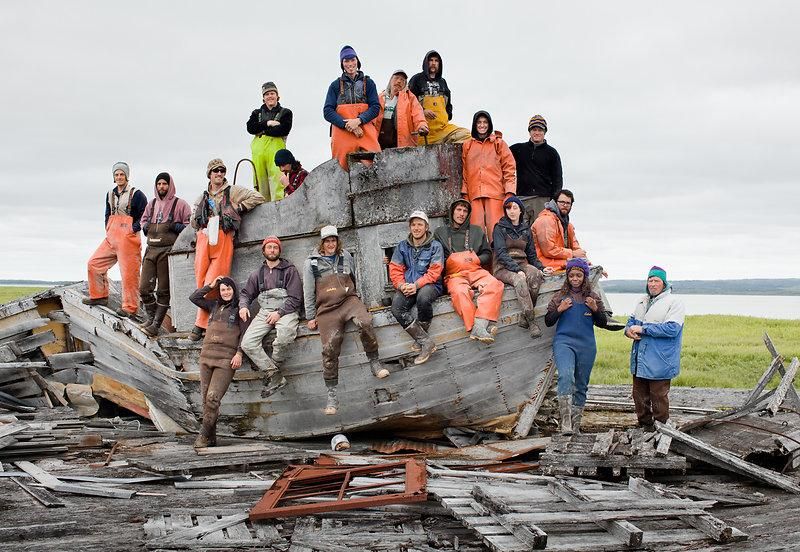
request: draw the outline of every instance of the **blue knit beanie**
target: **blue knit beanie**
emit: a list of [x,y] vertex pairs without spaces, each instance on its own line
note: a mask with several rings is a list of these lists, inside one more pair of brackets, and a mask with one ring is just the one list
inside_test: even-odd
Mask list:
[[357,60],[358,66],[357,64],[358,69],[361,69],[361,63],[358,57],[354,48],[346,44],[340,51],[340,66],[343,71],[343,60],[355,57]]
[[589,276],[590,268],[588,263],[586,259],[579,257],[575,257],[570,259],[566,261],[566,273],[568,274],[572,268],[580,268],[584,273],[584,275],[587,279]]
[[506,198],[503,204],[504,210],[511,203],[516,203],[519,207],[522,213],[524,214],[525,210],[523,202],[515,195],[509,196],[511,197]]

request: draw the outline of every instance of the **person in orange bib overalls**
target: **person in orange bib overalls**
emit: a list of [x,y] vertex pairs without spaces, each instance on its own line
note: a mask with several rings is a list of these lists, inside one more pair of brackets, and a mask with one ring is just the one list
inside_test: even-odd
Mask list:
[[[434,238],[442,244],[445,257],[444,283],[447,291],[450,295],[454,310],[462,318],[466,331],[470,333],[470,338],[486,343],[494,343],[494,337],[489,331],[489,323],[498,321],[504,288],[502,283],[481,267],[482,264],[488,264],[492,255],[486,237],[480,227],[470,224],[469,217],[471,208],[468,200],[460,199],[451,203],[449,220],[434,231]],[[475,290],[480,291],[476,307],[473,301]]]
[[367,124],[377,117],[381,109],[375,83],[361,71],[361,63],[352,47],[344,46],[340,53],[340,65],[343,71],[342,76],[331,83],[328,90],[323,110],[324,117],[331,125],[331,146],[333,158],[338,160],[343,169],[348,170],[347,155],[352,152],[363,151],[377,152],[382,151],[378,142],[378,131],[374,124]]
[[147,199],[144,193],[129,184],[130,169],[126,162],[117,162],[111,169],[116,186],[106,195],[105,216],[106,236],[88,262],[88,276],[89,298],[83,299],[83,303],[89,305],[108,305],[108,292],[107,271],[119,262],[122,281],[122,306],[116,313],[124,318],[137,314],[139,302],[139,277],[141,262],[140,220],[147,205]]
[[493,234],[494,226],[504,214],[503,201],[516,193],[516,163],[508,146],[502,139],[502,134],[493,130],[491,117],[487,111],[478,111],[473,118],[471,139],[464,143],[462,151],[463,176],[461,194],[469,200],[472,206],[471,223],[482,228],[491,241]]
[[[219,276],[229,276],[234,250],[234,237],[239,228],[242,216],[260,204],[265,203],[265,199],[258,191],[229,183],[225,177],[226,168],[222,159],[214,158],[207,165],[208,188],[195,203],[191,221],[192,226],[197,230],[194,268],[197,288],[213,283]],[[195,325],[189,338],[194,341],[200,341],[208,324],[209,311],[199,308],[196,316]]]

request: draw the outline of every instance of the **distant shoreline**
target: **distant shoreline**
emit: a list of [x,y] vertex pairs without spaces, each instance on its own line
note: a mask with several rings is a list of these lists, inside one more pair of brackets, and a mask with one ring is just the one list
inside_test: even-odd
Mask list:
[[[800,296],[800,278],[791,278],[787,279],[748,279],[726,280],[680,280],[670,282],[675,292],[686,295],[715,295]],[[607,293],[644,293],[644,279],[638,280],[610,280],[602,282],[603,290]]]

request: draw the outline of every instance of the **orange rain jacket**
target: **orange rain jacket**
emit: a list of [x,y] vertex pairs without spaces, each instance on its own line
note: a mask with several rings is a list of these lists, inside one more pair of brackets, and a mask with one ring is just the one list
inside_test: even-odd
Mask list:
[[503,200],[507,194],[516,194],[516,163],[508,145],[503,141],[501,132],[490,132],[489,137],[482,141],[473,138],[464,143],[462,151],[463,171],[463,177],[461,193],[467,196],[470,201],[477,198],[487,198]]
[[565,270],[567,259],[573,258],[573,249],[582,249],[575,235],[574,226],[569,222],[567,229],[567,239],[565,239],[563,226],[558,216],[547,207],[555,201],[551,200],[537,217],[532,226],[537,255],[543,265],[559,270]]
[[[417,98],[407,88],[398,93],[398,102],[395,111],[395,123],[397,131],[397,147],[417,147],[417,137],[411,134],[418,131],[426,121],[422,107]],[[382,125],[386,99],[384,91],[379,94],[380,109],[379,115],[372,121],[379,133]]]

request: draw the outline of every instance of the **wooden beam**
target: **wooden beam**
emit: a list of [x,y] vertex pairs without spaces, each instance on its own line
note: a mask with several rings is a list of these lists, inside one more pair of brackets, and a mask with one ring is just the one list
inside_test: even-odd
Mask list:
[[42,487],[34,487],[22,481],[16,477],[12,477],[11,480],[15,483],[25,492],[44,506],[49,508],[56,507],[63,507],[67,505],[51,493],[46,489]]
[[8,362],[0,363],[0,370],[11,370],[26,369],[30,368],[33,369],[46,368],[48,363],[44,362],[20,361],[15,362]]
[[45,345],[52,343],[56,341],[56,336],[52,330],[48,330],[43,332],[35,333],[29,336],[16,340],[10,344],[13,351],[15,348],[18,356],[28,354]]
[[63,369],[76,368],[78,364],[92,364],[94,361],[94,357],[91,351],[80,351],[76,352],[69,352],[52,354],[47,359],[54,373]]
[[44,326],[51,322],[48,318],[34,318],[19,323],[0,330],[0,340],[4,339],[36,329]]
[[658,431],[672,437],[673,441],[677,441],[685,445],[685,454],[697,459],[738,473],[767,484],[795,493],[800,494],[800,484],[795,480],[768,469],[756,465],[746,461],[726,451],[707,444],[702,441],[668,425],[656,421],[655,424]]
[[772,361],[759,379],[757,383],[744,402],[742,406],[746,406],[760,399],[761,394],[774,376],[783,360],[782,356],[778,355],[778,356],[773,357]]
[[16,466],[26,472],[40,483],[50,490],[75,494],[115,498],[130,499],[135,493],[135,491],[126,490],[111,488],[103,488],[77,485],[63,482],[54,476],[30,462],[21,460],[15,462]]
[[[728,525],[721,520],[709,514],[704,514],[697,516],[680,516],[679,519],[691,526],[703,532],[715,541],[725,543],[746,540],[748,535],[734,527]],[[629,489],[641,497],[656,498],[681,498],[676,494],[662,489],[650,482],[643,479],[633,477],[629,479]]]
[[518,418],[512,434],[514,439],[526,438],[529,434],[537,413],[553,380],[556,369],[552,357],[548,362],[545,368],[545,376],[541,379],[539,384],[534,391],[532,399],[525,403],[523,409]]
[[[780,356],[766,331],[763,337],[765,345],[769,351],[773,358]],[[787,394],[796,409],[800,410],[800,397],[794,387],[790,387]],[[785,370],[782,361],[778,364],[778,369],[783,377],[785,374]]]
[[787,369],[766,408],[773,416],[779,411],[781,405],[784,401],[789,389],[793,389],[794,380],[797,374],[800,363],[797,357],[793,358],[789,368]]

